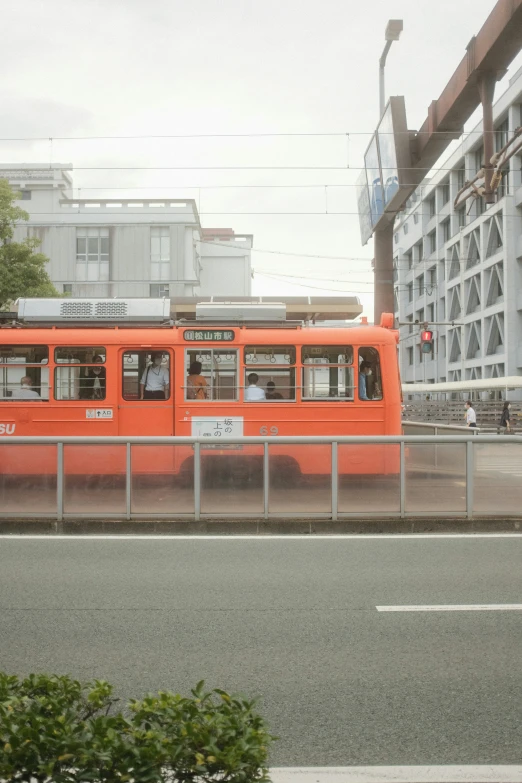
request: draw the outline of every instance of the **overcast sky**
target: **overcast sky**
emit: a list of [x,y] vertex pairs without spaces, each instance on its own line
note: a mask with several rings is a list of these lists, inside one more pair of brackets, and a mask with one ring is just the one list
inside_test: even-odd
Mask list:
[[[372,318],[371,243],[361,248],[354,185],[363,154],[378,116],[378,60],[384,44],[384,29],[388,18],[404,18],[402,40],[393,44],[386,68],[386,94],[405,95],[409,128],[418,128],[465,52],[465,47],[495,5],[495,0],[363,0],[191,0],[4,0],[2,45],[0,51],[1,137],[52,137],[53,142],[0,141],[0,162],[73,162],[74,182],[83,197],[196,197],[204,227],[231,227],[238,233],[254,234],[254,294],[356,294],[362,299],[366,313]],[[61,136],[137,136],[177,134],[253,134],[247,138],[192,138],[113,140],[57,140]],[[323,256],[319,259],[266,253],[261,250]],[[260,137],[255,134],[333,134],[316,136]],[[156,170],[139,170],[135,167],[160,167]],[[499,84],[496,97],[506,88]]]

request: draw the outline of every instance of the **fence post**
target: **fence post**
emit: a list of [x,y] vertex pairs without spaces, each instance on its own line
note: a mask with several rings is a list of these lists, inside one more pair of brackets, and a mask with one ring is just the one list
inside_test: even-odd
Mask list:
[[265,441],[263,445],[263,493],[264,515],[264,519],[268,521],[269,509],[269,450],[268,443]]
[[[434,460],[434,464],[435,468],[438,468],[438,444],[435,444]],[[434,428],[434,436],[438,436],[438,428],[436,425]]]
[[473,515],[474,483],[474,447],[473,442],[471,439],[466,442],[466,514],[468,519],[472,519]]
[[194,507],[195,521],[200,521],[201,497],[201,470],[200,447],[200,443],[196,442],[194,445]]
[[63,521],[63,511],[64,505],[63,501],[64,479],[64,445],[62,442],[57,443],[57,521]]
[[126,447],[126,519],[129,520],[131,519],[131,488],[132,474],[131,451],[131,446],[130,442],[127,442]]
[[332,520],[337,522],[338,518],[338,442],[331,442],[331,502]]
[[400,445],[400,515],[401,519],[405,517],[405,444],[403,440],[401,440]]

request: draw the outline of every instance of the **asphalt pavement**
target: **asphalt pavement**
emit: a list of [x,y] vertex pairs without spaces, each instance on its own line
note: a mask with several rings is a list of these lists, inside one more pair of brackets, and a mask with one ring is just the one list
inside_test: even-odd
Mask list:
[[[278,739],[270,761],[273,766],[427,765],[436,764],[520,764],[522,760],[522,612],[513,605],[522,605],[522,536],[393,536],[386,537],[302,538],[82,538],[0,538],[0,669],[22,675],[31,671],[66,672],[80,678],[105,678],[113,683],[122,699],[162,688],[185,693],[201,678],[209,685],[261,696],[260,706]],[[376,607],[449,606],[469,607],[455,611],[378,611]]]

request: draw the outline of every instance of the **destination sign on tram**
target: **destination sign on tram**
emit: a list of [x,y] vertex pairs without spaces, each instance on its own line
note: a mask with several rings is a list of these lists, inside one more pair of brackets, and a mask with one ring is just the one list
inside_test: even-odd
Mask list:
[[184,330],[184,340],[192,342],[197,342],[201,341],[206,342],[213,342],[233,341],[235,336],[234,331],[230,330]]

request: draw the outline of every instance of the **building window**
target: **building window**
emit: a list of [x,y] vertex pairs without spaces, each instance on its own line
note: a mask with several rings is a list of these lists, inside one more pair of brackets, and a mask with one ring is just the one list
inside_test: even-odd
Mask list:
[[408,297],[408,302],[412,302],[413,300],[413,284],[411,283],[407,285]]
[[398,244],[399,240],[399,235],[400,234],[396,233],[394,235],[394,243],[397,244]]
[[457,170],[457,189],[458,193],[464,186],[466,181],[466,171],[464,166],[463,166]]
[[446,306],[445,297],[440,298],[439,313],[439,317],[443,320],[446,316]]
[[437,277],[436,268],[434,265],[429,271],[429,281],[430,287],[436,286],[437,282]]
[[464,206],[457,210],[458,224],[458,228],[462,228],[466,226],[466,207]]
[[420,323],[424,323],[424,310],[423,308],[416,312],[416,322]]
[[501,150],[507,143],[509,139],[509,123],[507,117],[495,130],[495,153]]
[[410,324],[408,328],[408,332],[410,335],[413,331],[413,317],[411,314],[407,316],[407,320]]
[[32,192],[29,190],[22,190],[21,193],[21,200],[25,201],[26,200],[31,200],[32,196]]
[[434,323],[435,319],[435,305],[436,304],[432,303],[428,305],[428,308],[427,315],[429,323]]
[[407,235],[409,230],[409,228],[408,223],[405,223],[403,227],[403,231],[405,235]]
[[424,275],[422,275],[417,278],[418,290],[418,296],[422,296],[424,293]]
[[150,228],[150,247],[151,269],[151,279],[159,281],[164,280],[169,280],[170,276],[170,228],[167,226],[156,226]]
[[413,347],[408,347],[407,349],[408,363],[409,366],[413,365],[414,350]]
[[436,251],[436,231],[434,230],[427,235],[426,240],[426,249],[427,255],[430,255]]
[[409,252],[405,254],[405,259],[407,263],[407,266],[408,270],[411,270],[413,266],[413,260],[412,253],[410,250]]
[[449,241],[451,237],[451,231],[450,218],[445,219],[441,224],[442,232],[442,238],[444,244]]
[[78,281],[109,281],[109,228],[77,228],[76,233],[76,275]]
[[483,167],[483,163],[484,153],[482,145],[475,151],[474,156],[474,164],[475,174],[477,174],[479,170]]
[[428,213],[429,219],[433,218],[436,214],[436,206],[435,195],[432,196],[432,197],[428,199],[427,203],[428,207]]
[[170,298],[170,288],[168,284],[150,284],[150,298]]
[[72,294],[73,292],[73,285],[71,284],[63,284],[63,293],[66,294]]
[[441,203],[443,207],[449,201],[450,197],[450,187],[449,180],[447,180],[440,186],[441,198]]
[[414,254],[414,258],[416,262],[420,262],[423,258],[423,244],[422,240],[416,244],[413,249]]
[[413,215],[414,224],[418,224],[419,219],[419,215],[417,210]]

